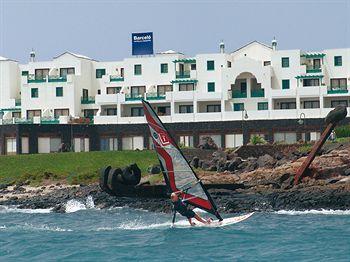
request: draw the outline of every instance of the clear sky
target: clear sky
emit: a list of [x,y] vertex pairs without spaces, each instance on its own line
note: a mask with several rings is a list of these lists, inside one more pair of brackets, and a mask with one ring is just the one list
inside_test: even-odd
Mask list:
[[278,49],[290,49],[317,50],[350,47],[350,0],[303,0],[285,1],[281,0],[251,1],[191,0],[165,1],[156,0],[150,1],[121,1],[103,0],[99,1],[65,0],[0,0],[0,55],[27,63],[30,50],[35,49],[38,60],[48,60],[65,51],[80,53],[101,61],[117,60],[131,56],[131,32],[154,31],[154,51],[163,51],[171,49],[190,55],[217,52],[219,42],[223,39],[226,45],[226,51],[232,51],[253,40],[257,40],[269,44],[274,36],[278,39]]

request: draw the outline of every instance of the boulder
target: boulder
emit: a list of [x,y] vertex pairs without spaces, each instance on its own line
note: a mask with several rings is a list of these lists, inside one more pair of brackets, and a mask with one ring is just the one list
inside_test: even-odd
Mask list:
[[148,169],[148,173],[151,174],[159,174],[161,171],[160,165],[151,165]]
[[200,161],[199,157],[196,156],[192,158],[191,163],[190,163],[192,167],[197,168],[199,167],[199,161]]
[[257,161],[258,168],[259,167],[273,167],[275,165],[276,161],[273,157],[267,154],[264,155],[259,157]]

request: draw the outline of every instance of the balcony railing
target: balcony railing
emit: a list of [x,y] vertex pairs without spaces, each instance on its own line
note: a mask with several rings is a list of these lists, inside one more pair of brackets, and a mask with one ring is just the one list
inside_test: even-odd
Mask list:
[[190,71],[184,71],[180,72],[176,72],[176,77],[177,79],[190,78]]
[[306,69],[306,73],[321,73],[322,71],[322,70],[319,66],[318,68],[312,67],[307,67]]
[[49,76],[48,78],[48,82],[65,82],[67,81],[67,77],[65,76]]
[[348,91],[347,87],[341,87],[337,88],[328,88],[327,93],[328,94],[343,94],[348,93]]
[[131,93],[133,94],[125,94],[125,100],[127,101],[131,101],[142,100],[144,98],[144,94],[137,94]]
[[247,94],[246,92],[242,92],[238,90],[232,90],[232,98],[247,98]]
[[30,74],[27,79],[28,83],[42,83],[46,82],[46,77],[39,77],[32,74]]
[[21,99],[15,99],[15,106],[21,106]]
[[261,90],[251,90],[251,97],[263,97],[265,96],[264,91],[264,89],[259,89]]
[[146,95],[146,99],[149,100],[163,100],[167,97],[166,96],[165,94],[153,93],[147,93]]
[[15,124],[33,124],[33,119],[29,118],[31,119],[21,118],[15,118],[14,121]]
[[59,124],[59,120],[58,118],[50,117],[43,117],[40,119],[42,125],[43,124]]
[[110,82],[120,82],[124,81],[124,77],[119,76],[115,75],[110,75]]
[[87,97],[81,97],[81,104],[94,104],[95,102],[95,98],[91,96]]

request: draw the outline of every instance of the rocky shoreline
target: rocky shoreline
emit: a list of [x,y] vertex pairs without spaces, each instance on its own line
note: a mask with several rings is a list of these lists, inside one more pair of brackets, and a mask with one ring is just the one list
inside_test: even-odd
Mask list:
[[[294,152],[274,156],[264,155],[258,158],[242,159],[233,153],[215,152],[210,159],[195,159],[193,165],[202,165],[198,174],[203,183],[208,185],[213,184],[232,185],[232,188],[226,187],[211,187],[209,190],[220,211],[226,213],[257,211],[326,209],[336,209],[343,210],[350,209],[350,146],[338,146],[334,149],[326,151],[315,159],[310,168],[312,176],[304,178],[299,185],[293,186],[294,174],[305,158],[305,154]],[[124,206],[158,212],[171,212],[170,201],[163,195],[151,194],[147,197],[138,197],[112,196],[102,191],[98,184],[86,185],[67,185],[58,183],[39,187],[33,187],[26,185],[11,186],[7,185],[0,185],[0,205],[7,206],[17,206],[17,208],[36,209],[51,208],[53,212],[65,212],[66,202],[72,199],[85,202],[88,196],[92,196],[96,208],[107,208]]]

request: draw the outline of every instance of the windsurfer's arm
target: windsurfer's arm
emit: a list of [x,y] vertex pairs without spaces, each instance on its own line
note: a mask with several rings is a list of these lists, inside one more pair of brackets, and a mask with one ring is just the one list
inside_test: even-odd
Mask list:
[[194,226],[195,225],[194,221],[193,223],[191,218],[188,218],[188,220],[191,226]]

